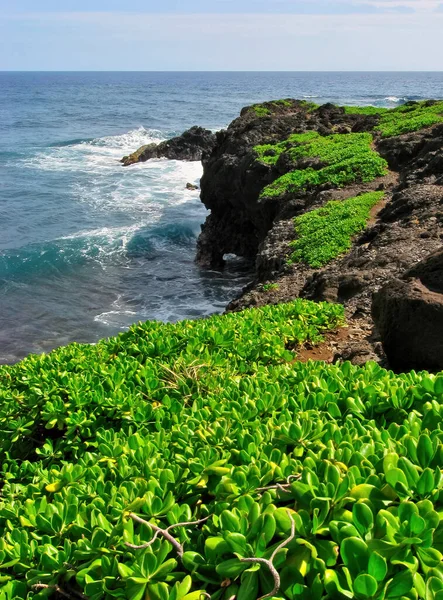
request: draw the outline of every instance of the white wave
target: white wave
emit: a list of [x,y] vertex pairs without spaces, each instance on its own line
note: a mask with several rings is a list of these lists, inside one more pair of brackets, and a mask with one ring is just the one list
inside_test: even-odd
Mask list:
[[318,98],[321,96],[315,95],[303,95],[303,98],[307,99],[309,98],[313,99],[314,98]]
[[126,329],[128,326],[134,322],[133,316],[137,314],[137,312],[130,310],[113,310],[105,312],[99,314],[94,317],[94,322],[99,322],[105,325],[110,326],[116,326],[122,329]]
[[[72,196],[78,201],[88,206],[88,213],[101,220],[106,215],[117,214],[120,222],[136,223],[138,227],[158,221],[168,207],[194,202],[196,212],[203,217],[205,209],[199,201],[199,191],[186,190],[186,182],[198,184],[203,170],[200,161],[190,162],[161,159],[155,159],[124,168],[119,162],[123,155],[146,143],[156,142],[160,141],[160,132],[139,128],[121,135],[100,138],[87,142],[80,142],[68,146],[48,148],[22,163],[26,168],[51,171],[66,177],[66,183]],[[98,231],[97,235],[107,235],[102,231]]]
[[395,96],[390,96],[385,98],[384,99],[384,100],[392,103],[398,103],[406,101],[406,98],[399,98]]
[[100,169],[91,178],[81,179],[74,183],[74,193],[83,202],[102,212],[124,212],[138,221],[145,218],[152,222],[159,218],[167,206],[182,204],[199,198],[199,190],[191,191],[186,189],[186,182],[198,184],[203,170],[200,162],[171,161],[163,159],[149,161],[125,168],[119,165],[112,171]]
[[89,145],[101,147],[117,148],[120,150],[133,151],[144,145],[151,143],[159,143],[166,139],[160,130],[146,129],[141,126],[139,128],[129,131],[129,132],[114,136],[108,136],[95,139],[89,142],[82,142],[81,144]]
[[70,145],[47,148],[28,159],[24,159],[21,164],[25,167],[50,171],[91,172],[105,169],[109,170],[117,167],[122,168],[119,161],[124,155],[133,152],[143,145],[160,142],[166,138],[160,131],[147,129],[140,127],[123,134],[95,139],[91,141],[84,141]]
[[140,224],[135,225],[124,227],[105,227],[92,230],[87,230],[78,232],[57,238],[57,240],[72,240],[86,238],[91,239],[98,238],[105,239],[112,241],[118,238],[126,239],[140,228]]
[[91,256],[100,261],[104,258],[106,259],[102,265],[104,267],[109,261],[109,257],[117,257],[124,256],[129,242],[135,233],[143,227],[143,224],[138,223],[131,226],[123,227],[105,227],[98,229],[82,231],[60,237],[55,240],[60,246],[60,252],[64,254],[64,247],[70,247],[69,242],[76,240],[81,240],[81,244],[77,251],[82,255],[87,258]]

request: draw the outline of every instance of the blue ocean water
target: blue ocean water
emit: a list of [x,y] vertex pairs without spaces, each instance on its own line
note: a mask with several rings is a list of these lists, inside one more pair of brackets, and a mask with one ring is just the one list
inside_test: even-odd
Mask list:
[[394,106],[409,99],[443,98],[443,73],[55,73],[0,73],[0,363],[13,362],[31,352],[44,352],[71,341],[91,342],[120,332],[134,322],[147,319],[176,320],[219,312],[250,278],[250,266],[234,258],[224,273],[203,271],[194,265],[196,238],[207,213],[196,192],[185,191],[186,182],[198,182],[202,169],[200,164],[158,160],[123,169],[118,160],[144,143],[165,139],[197,124],[216,130],[227,125],[245,104],[284,97],[311,98],[317,102]]

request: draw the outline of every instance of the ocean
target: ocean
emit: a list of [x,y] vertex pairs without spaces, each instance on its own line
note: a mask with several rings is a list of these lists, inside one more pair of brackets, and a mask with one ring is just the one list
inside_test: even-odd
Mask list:
[[200,163],[156,160],[123,169],[118,160],[142,145],[175,136],[195,124],[215,130],[228,126],[243,106],[260,101],[289,97],[344,104],[395,106],[410,99],[443,98],[443,73],[356,73],[224,72],[28,73],[0,72],[0,364],[13,363],[30,353],[42,353],[72,341],[92,343],[127,329],[134,322],[152,319],[168,321],[206,316],[221,311],[251,278],[251,265],[232,256],[224,273],[199,269],[194,263],[196,240],[207,213],[196,192],[185,190],[187,182],[198,183],[202,170]]

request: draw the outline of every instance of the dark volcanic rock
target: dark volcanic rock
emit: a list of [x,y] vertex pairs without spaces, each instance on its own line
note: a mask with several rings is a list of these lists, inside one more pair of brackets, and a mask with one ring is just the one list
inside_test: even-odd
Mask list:
[[[255,255],[273,224],[280,217],[288,218],[304,210],[310,201],[309,195],[304,199],[298,199],[290,204],[284,198],[261,200],[259,195],[263,187],[295,167],[283,154],[275,167],[258,162],[253,151],[254,146],[284,140],[291,134],[314,130],[325,136],[345,127],[349,130],[356,128],[361,132],[373,127],[374,119],[361,115],[346,115],[344,109],[328,104],[314,110],[305,102],[285,99],[284,103],[266,103],[262,105],[270,114],[258,116],[253,106],[243,109],[240,117],[233,121],[225,131],[218,132],[216,144],[212,153],[203,157],[204,174],[201,180],[201,200],[211,212],[211,224],[203,229],[197,253],[197,262],[204,266],[220,265],[223,261],[222,253],[236,253],[240,245],[248,250],[247,256]],[[305,166],[322,166],[319,161],[307,158]],[[239,230],[239,222],[243,229]],[[230,214],[232,219],[225,216]]]
[[434,371],[443,370],[443,251],[442,249],[408,271],[403,278],[390,281],[374,296],[372,313],[391,367],[398,370],[423,369]]
[[130,155],[122,158],[123,166],[127,166],[154,158],[165,158],[175,160],[198,161],[202,160],[203,155],[211,153],[216,141],[216,137],[214,133],[201,127],[195,126],[179,136],[163,142],[159,144],[150,144],[143,146]]
[[388,162],[392,169],[402,172],[401,181],[403,185],[409,185],[417,183],[443,183],[443,125],[436,126],[416,132],[380,140],[377,145],[377,149]]

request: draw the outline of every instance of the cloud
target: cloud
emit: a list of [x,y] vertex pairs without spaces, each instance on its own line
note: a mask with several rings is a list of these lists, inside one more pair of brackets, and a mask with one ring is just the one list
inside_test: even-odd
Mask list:
[[443,3],[439,3],[441,4],[438,4],[435,10],[439,13],[443,13]]

